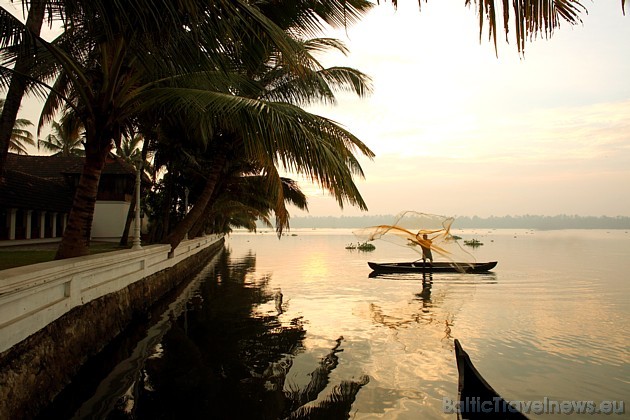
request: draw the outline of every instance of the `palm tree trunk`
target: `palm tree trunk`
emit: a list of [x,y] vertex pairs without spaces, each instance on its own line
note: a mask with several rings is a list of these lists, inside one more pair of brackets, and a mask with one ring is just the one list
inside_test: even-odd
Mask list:
[[165,242],[170,244],[173,251],[179,245],[185,236],[193,226],[197,220],[201,217],[210,199],[221,174],[227,162],[227,155],[223,152],[218,152],[214,161],[212,168],[208,174],[206,184],[202,192],[195,203],[192,209],[167,237]]
[[[165,186],[164,199],[162,203],[161,210],[161,232],[159,232],[156,238],[155,242],[163,242],[170,232],[170,220],[171,208],[173,197],[174,181],[174,177],[169,175],[168,177],[165,177]],[[168,165],[166,170],[169,170]]]
[[86,157],[79,183],[76,190],[72,208],[69,217],[68,224],[64,232],[63,237],[55,257],[56,260],[86,255],[89,253],[89,245],[91,228],[97,195],[99,182],[102,171],[105,165],[106,157],[111,148],[104,148],[94,151],[88,151],[86,147]]
[[[136,194],[134,193],[129,207],[124,229],[121,238],[119,245],[122,246],[128,246],[128,240],[131,223],[135,216]],[[141,153],[141,161],[137,164],[140,165],[140,172],[142,176],[143,170],[143,163],[145,162],[148,151],[148,146],[149,140],[145,139]]]
[[189,238],[194,238],[200,235],[205,228],[206,224],[206,220],[210,213],[212,208],[212,198],[214,197],[214,193],[213,195],[206,205],[201,215],[197,220],[192,227],[189,232]]
[[120,246],[124,247],[128,245],[129,234],[131,223],[135,217],[136,195],[134,192],[131,200],[124,228],[119,244]]
[[[25,80],[20,76],[27,72],[28,68],[28,63],[31,57],[25,45],[24,50],[19,53],[14,68],[14,73],[12,77],[0,118],[0,178],[4,172],[12,132],[26,87]],[[43,22],[46,6],[46,0],[32,0],[26,22],[26,28],[35,35],[39,36]]]

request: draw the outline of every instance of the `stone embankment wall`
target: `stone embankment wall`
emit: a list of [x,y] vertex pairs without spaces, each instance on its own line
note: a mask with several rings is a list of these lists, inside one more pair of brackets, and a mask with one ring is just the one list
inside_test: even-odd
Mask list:
[[[104,348],[108,343],[125,329],[135,316],[146,313],[153,304],[183,282],[192,278],[207,262],[214,255],[222,250],[224,242],[222,237],[201,245],[191,240],[179,246],[188,247],[188,253],[173,261],[173,265],[142,278],[130,282],[119,289],[74,307],[41,329],[0,354],[0,419],[26,419],[35,417],[72,379],[86,361]],[[0,332],[9,322],[5,319],[0,319]],[[0,298],[11,295],[0,288]],[[111,272],[116,274],[116,264],[112,262]],[[0,286],[7,280],[0,277]]]

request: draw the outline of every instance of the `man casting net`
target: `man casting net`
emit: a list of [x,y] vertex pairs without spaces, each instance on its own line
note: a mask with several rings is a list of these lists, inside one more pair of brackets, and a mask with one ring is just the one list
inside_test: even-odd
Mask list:
[[454,222],[454,218],[412,211],[404,211],[397,216],[393,224],[389,225],[381,225],[363,228],[353,232],[356,236],[366,241],[371,241],[379,239],[411,249],[421,255],[419,259],[428,264],[432,263],[435,256],[453,263],[464,265],[472,265],[475,261],[474,257],[463,249],[451,233],[451,227]]

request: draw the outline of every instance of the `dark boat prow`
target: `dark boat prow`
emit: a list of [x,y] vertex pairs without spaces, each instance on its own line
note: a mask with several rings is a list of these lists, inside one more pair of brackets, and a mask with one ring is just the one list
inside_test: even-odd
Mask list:
[[487,382],[481,375],[472,363],[469,356],[463,349],[459,341],[455,338],[454,342],[455,352],[459,376],[458,388],[459,398],[459,406],[458,417],[462,419],[468,419],[472,420],[481,419],[527,419],[527,417],[506,402]]

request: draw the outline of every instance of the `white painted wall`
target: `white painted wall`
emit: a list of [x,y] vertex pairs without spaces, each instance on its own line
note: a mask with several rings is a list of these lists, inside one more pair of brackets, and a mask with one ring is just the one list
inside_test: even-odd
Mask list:
[[14,268],[0,271],[0,353],[8,349],[62,316],[73,308],[87,303],[102,296],[118,291],[133,283],[176,264],[221,240],[223,235],[212,235],[181,242],[169,259],[170,245],[152,245],[136,251],[124,250],[93,255]]
[[130,203],[122,201],[97,201],[95,205],[91,234],[92,239],[97,240],[119,240],[123,231]]

